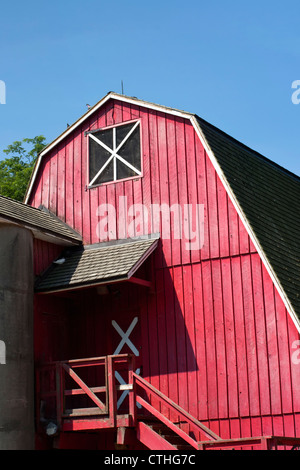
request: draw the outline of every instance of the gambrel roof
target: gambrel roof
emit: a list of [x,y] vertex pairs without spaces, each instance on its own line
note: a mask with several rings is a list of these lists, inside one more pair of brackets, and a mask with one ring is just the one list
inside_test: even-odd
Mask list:
[[191,122],[214,166],[228,194],[243,222],[274,283],[295,323],[298,329],[300,328],[300,255],[299,223],[300,178],[288,171],[239,142],[194,114],[166,107],[110,92],[86,113],[41,152],[26,195],[26,202],[29,199],[42,158],[46,154],[85,120],[109,100],[113,99],[167,113],[187,119]]

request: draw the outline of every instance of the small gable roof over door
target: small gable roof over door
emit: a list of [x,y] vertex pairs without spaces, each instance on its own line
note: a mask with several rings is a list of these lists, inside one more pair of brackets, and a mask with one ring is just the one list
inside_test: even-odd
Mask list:
[[126,281],[130,279],[133,275],[156,248],[158,243],[159,237],[158,233],[149,236],[145,236],[138,239],[130,239],[107,242],[85,246],[62,254],[59,260],[53,263],[50,267],[36,282],[35,288],[36,292],[42,293],[71,290],[115,282]]

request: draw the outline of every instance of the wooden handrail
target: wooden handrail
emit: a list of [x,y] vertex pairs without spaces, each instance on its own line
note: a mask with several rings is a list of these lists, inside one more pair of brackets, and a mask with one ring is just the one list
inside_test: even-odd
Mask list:
[[[132,373],[133,377],[137,384],[147,391],[155,395],[157,398],[182,417],[192,425],[196,427],[199,431],[206,435],[210,440],[216,441],[221,439],[220,437],[208,428],[173,401],[154,387],[147,381],[135,373]],[[136,399],[143,405],[145,406],[145,400],[143,400],[141,396]],[[141,397],[142,404],[140,399]]]
[[175,424],[167,418],[155,408],[146,401],[141,397],[137,395],[136,398],[137,402],[140,404],[155,417],[158,419],[171,430],[173,431],[183,439],[194,448],[198,449],[198,442],[190,436]]
[[[56,411],[58,428],[69,422],[69,430],[73,430],[73,422],[70,426],[70,419],[77,418],[80,425],[75,429],[89,429],[80,427],[84,421],[83,417],[89,416],[90,422],[97,421],[97,427],[101,422],[103,427],[110,428],[121,426],[139,427],[136,404],[138,403],[162,423],[196,449],[202,449],[252,446],[259,445],[263,448],[270,448],[278,446],[300,446],[300,439],[296,438],[269,436],[250,438],[222,439],[193,416],[143,378],[134,372],[134,355],[121,354],[113,356],[96,357],[47,363],[37,367],[36,388],[37,404],[36,413],[38,426],[40,422],[40,401],[49,398],[56,398]],[[138,393],[138,386],[150,395],[154,396],[162,405],[166,407],[179,418],[180,423],[185,422],[196,429],[200,434],[204,434],[209,440],[198,441],[188,434],[182,429],[165,414]],[[105,366],[105,385],[89,387],[76,373],[73,369],[93,366]],[[98,406],[91,408],[77,408],[65,409],[65,398],[78,395],[86,395]],[[117,404],[117,391],[124,391],[129,390],[129,406],[125,422],[122,414],[118,413]],[[117,385],[115,377],[116,365],[126,364],[128,373],[128,385]],[[52,370],[51,383],[54,378],[55,390],[41,390],[40,372],[44,373]],[[79,388],[71,389],[65,389],[65,377],[67,373],[77,384]],[[106,393],[106,402],[99,399],[96,393]]]
[[[115,427],[118,413],[117,406],[117,391],[129,391],[129,415],[132,424],[136,421],[136,411],[132,392],[134,387],[132,377],[132,372],[134,369],[134,359],[133,355],[127,354],[119,354],[119,355],[95,357],[62,361],[54,361],[37,366],[37,376],[36,380],[37,386],[37,423],[40,419],[39,401],[52,397],[56,399],[56,412],[58,425],[60,425],[63,417],[70,416],[83,416],[85,413],[90,416],[94,415],[99,417],[99,413],[105,416],[106,424],[110,423],[112,427]],[[74,369],[91,367],[94,366],[105,366],[105,385],[93,387],[88,386],[75,371]],[[84,394],[89,397],[97,406],[96,408],[76,408],[69,410],[65,410],[65,398]],[[56,377],[55,384],[55,390],[41,390],[40,385],[40,373],[54,372]],[[115,373],[116,367],[127,364],[129,383],[125,385],[116,385]],[[80,388],[66,389],[65,378],[66,374],[70,376]],[[99,393],[106,393],[106,401],[103,403],[96,394]]]
[[[65,396],[68,396],[83,395],[87,393],[81,388],[77,388],[75,389],[65,389],[64,392]],[[129,391],[133,390],[133,385],[123,384],[125,385],[116,385],[115,387],[117,391]],[[42,392],[39,394],[40,398],[46,398],[55,397],[56,395],[56,391],[52,391],[48,392]],[[99,387],[89,387],[92,392],[95,393],[105,393],[106,391],[106,386],[101,386]]]
[[[86,394],[97,406],[101,411],[105,413],[107,410],[106,406],[85,383],[74,371],[68,364],[62,364],[63,369],[67,372],[69,376],[73,379]],[[65,389],[63,389],[63,392],[65,396]]]
[[[73,367],[85,367],[99,365],[105,365],[105,361],[108,356],[102,356],[98,357],[93,357],[76,359],[68,360],[64,360],[47,362],[40,364],[35,364],[38,370],[52,369],[58,364],[67,364]],[[131,355],[127,354],[121,354],[112,356],[115,363],[126,363]]]

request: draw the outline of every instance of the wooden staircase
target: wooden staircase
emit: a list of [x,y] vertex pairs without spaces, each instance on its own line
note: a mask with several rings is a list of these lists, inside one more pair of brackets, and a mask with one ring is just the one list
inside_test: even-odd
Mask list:
[[[117,443],[120,447],[126,443],[126,431],[149,450],[179,450],[240,449],[251,448],[268,450],[282,448],[300,449],[300,438],[276,436],[265,436],[224,440],[141,377],[134,372],[134,355],[118,355],[58,362],[43,365],[37,368],[36,381],[36,411],[37,429],[40,434],[56,435],[63,432],[96,431],[106,429],[117,430]],[[124,377],[124,384],[116,384],[116,371]],[[137,406],[144,410],[142,415],[137,415]],[[75,382],[77,387],[73,388]]]
[[186,450],[194,450],[193,446],[189,444],[181,437],[167,426],[162,423],[156,422],[152,423],[144,420],[140,420],[137,424],[137,437],[141,443],[151,450],[177,450],[181,451]]

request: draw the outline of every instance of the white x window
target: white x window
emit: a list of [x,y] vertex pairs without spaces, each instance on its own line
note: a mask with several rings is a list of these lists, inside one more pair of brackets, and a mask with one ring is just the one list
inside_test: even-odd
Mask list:
[[140,130],[139,121],[137,121],[114,127],[88,132],[89,142],[89,186],[92,186],[112,181],[115,181],[127,178],[141,176]]

